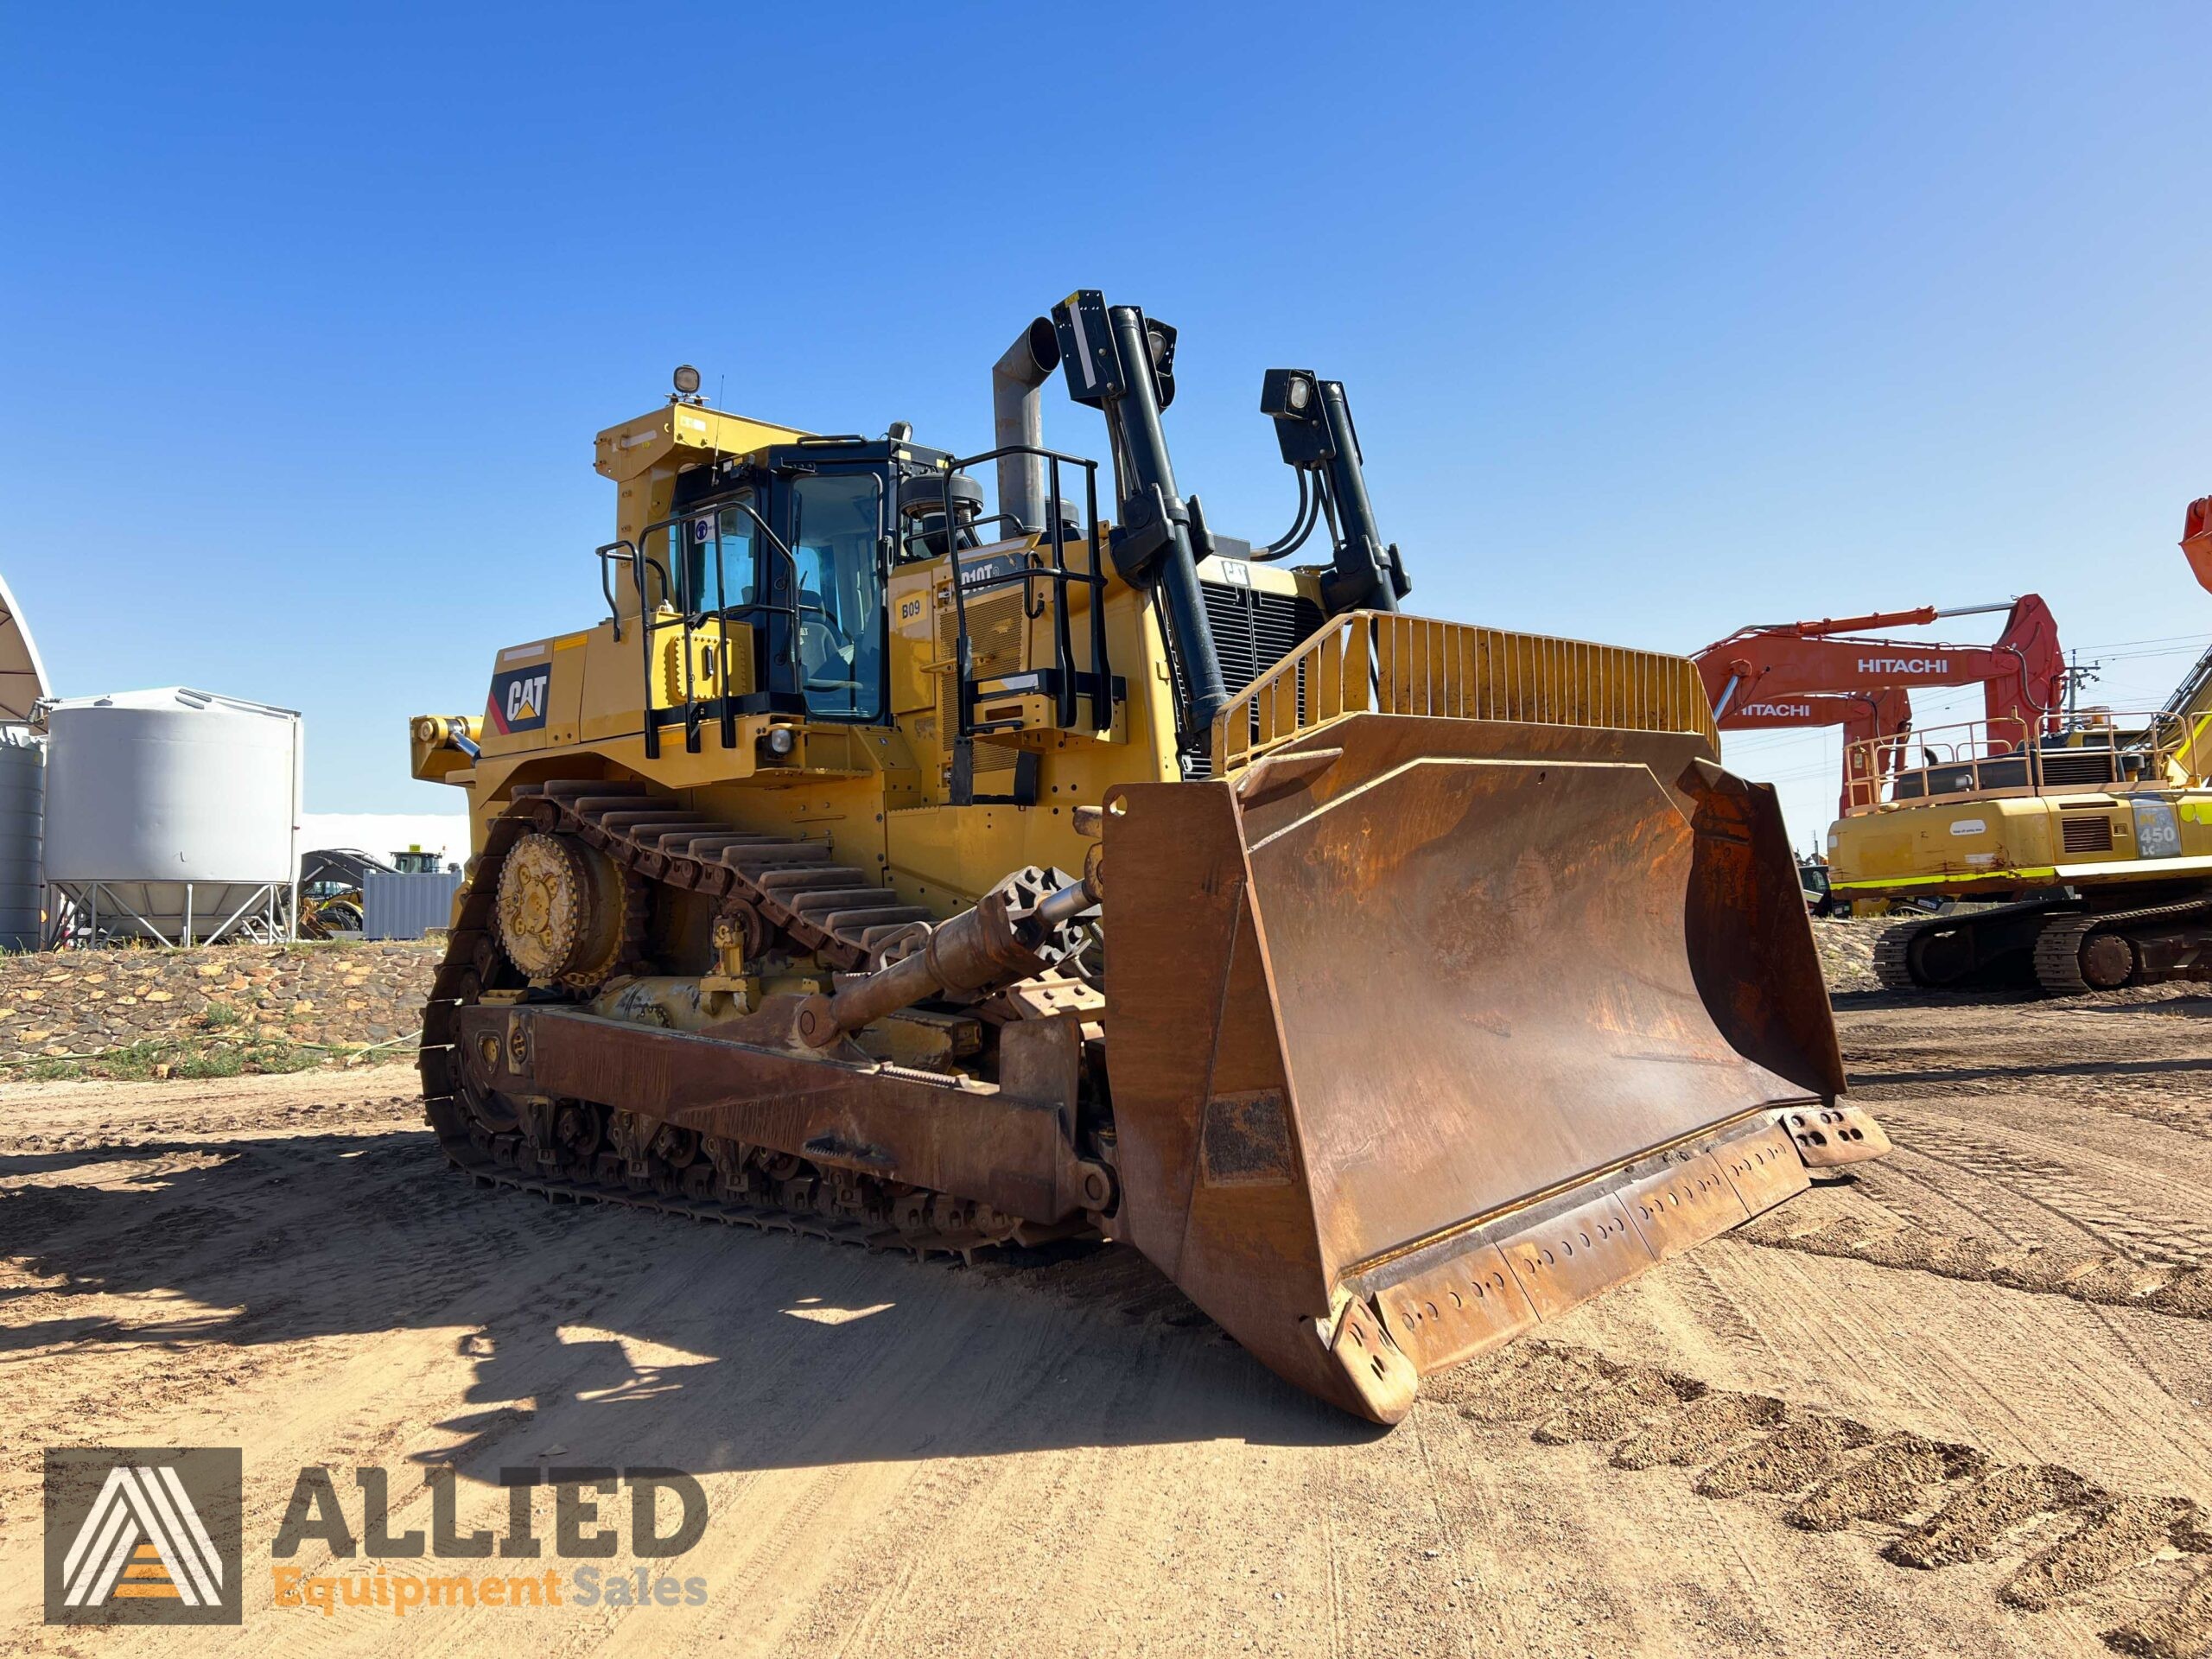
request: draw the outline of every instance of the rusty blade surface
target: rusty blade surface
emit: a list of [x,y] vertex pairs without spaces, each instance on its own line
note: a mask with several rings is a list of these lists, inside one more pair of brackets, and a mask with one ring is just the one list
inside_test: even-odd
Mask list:
[[1250,847],[1250,874],[1325,1249],[1332,1265],[1344,1268],[1804,1090],[1738,1053],[1707,1011],[1688,957],[1684,912],[1694,847],[1691,820],[1648,767],[1629,761],[1446,757],[1407,762],[1330,800]]
[[1694,737],[1363,715],[1316,731],[1306,766],[1294,747],[1240,800],[1232,784],[1138,785],[1120,791],[1107,818],[1108,864],[1144,878],[1109,883],[1109,1046],[1125,1197],[1121,1230],[1268,1363],[1319,1393],[1388,1421],[1401,1387],[1363,1378],[1342,1337],[1347,1294],[1369,1297],[1418,1371],[1500,1342],[1803,1188],[1807,1160],[1775,1119],[1839,1091],[1842,1072],[1810,936],[1770,797],[1721,772]]
[[1808,1181],[1782,1128],[1764,1116],[1626,1167],[1548,1203],[1512,1211],[1478,1229],[1458,1233],[1357,1278],[1357,1288],[1372,1298],[1391,1336],[1424,1375],[1488,1351],[1803,1190]]

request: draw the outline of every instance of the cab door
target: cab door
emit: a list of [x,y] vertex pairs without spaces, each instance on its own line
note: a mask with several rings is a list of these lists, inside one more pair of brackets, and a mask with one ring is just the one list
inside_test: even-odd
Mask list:
[[681,711],[690,748],[702,725],[720,719],[726,703],[751,695],[756,690],[754,612],[756,527],[749,493],[702,511],[668,530],[674,591],[672,608],[658,609],[652,615],[648,706],[656,719],[669,724],[669,711]]

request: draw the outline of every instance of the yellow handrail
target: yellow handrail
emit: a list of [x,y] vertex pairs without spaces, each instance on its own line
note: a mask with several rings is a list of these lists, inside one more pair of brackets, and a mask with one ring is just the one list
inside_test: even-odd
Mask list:
[[1889,736],[1859,740],[1847,745],[1847,817],[1897,807],[1980,798],[2201,787],[2205,780],[2204,720],[2167,712],[2098,710],[2063,717],[2070,722],[2063,730],[2037,732],[2018,717],[1957,721]]
[[1243,768],[1293,738],[1346,714],[1363,712],[1696,734],[1718,751],[1718,735],[1701,682],[1686,658],[1386,613],[1362,611],[1336,618],[1239,693],[1215,722],[1211,737],[1215,777]]

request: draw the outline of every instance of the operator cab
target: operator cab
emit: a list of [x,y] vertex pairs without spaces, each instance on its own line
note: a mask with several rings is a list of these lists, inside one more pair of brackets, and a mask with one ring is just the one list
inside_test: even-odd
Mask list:
[[[672,521],[663,534],[672,549],[673,601],[694,632],[726,626],[749,631],[753,688],[734,697],[735,712],[801,714],[809,720],[868,724],[886,721],[887,626],[883,600],[892,565],[932,556],[927,546],[944,543],[944,454],[887,440],[837,437],[805,440],[685,472],[676,480]],[[972,544],[974,510],[956,499],[955,521],[964,544]],[[937,486],[933,516],[907,511],[917,491]]]

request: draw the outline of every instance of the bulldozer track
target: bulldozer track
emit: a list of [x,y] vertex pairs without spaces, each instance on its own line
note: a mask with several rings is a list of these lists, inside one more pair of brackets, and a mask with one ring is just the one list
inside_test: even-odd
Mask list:
[[[449,1162],[480,1185],[537,1194],[556,1202],[610,1204],[697,1221],[791,1232],[834,1243],[962,1256],[1017,1238],[1020,1222],[913,1188],[902,1192],[896,1224],[857,1212],[836,1175],[796,1156],[772,1156],[765,1166],[699,1147],[678,1166],[652,1154],[592,1148],[582,1154],[531,1139],[516,1116],[472,1097],[461,1080],[453,1045],[459,1009],[478,1002],[506,963],[492,927],[500,873],[510,850],[531,830],[574,836],[615,860],[627,883],[621,944],[609,976],[634,969],[642,959],[648,888],[654,884],[702,895],[749,929],[770,929],[834,969],[856,971],[934,912],[903,903],[860,869],[831,862],[828,842],[747,832],[652,795],[643,784],[591,779],[524,785],[490,829],[467,884],[426,1009],[419,1054],[426,1117]],[[919,1220],[935,1212],[959,1218],[949,1227]]]
[[2212,1272],[2200,1262],[2145,1262],[2107,1249],[2016,1244],[2001,1238],[1955,1235],[1908,1223],[1883,1227],[1852,1218],[1797,1230],[1783,1222],[1745,1228],[1740,1236],[1750,1244],[1815,1255],[1862,1261],[1894,1270],[1923,1272],[1949,1279],[2058,1296],[2092,1305],[2138,1309],[2183,1319],[2212,1320]]
[[2081,952],[2090,934],[2139,923],[2212,913],[2212,899],[2124,911],[2057,917],[2042,929],[2035,943],[2034,964],[2037,982],[2046,991],[2062,995],[2079,994],[2095,990],[2081,969]]

